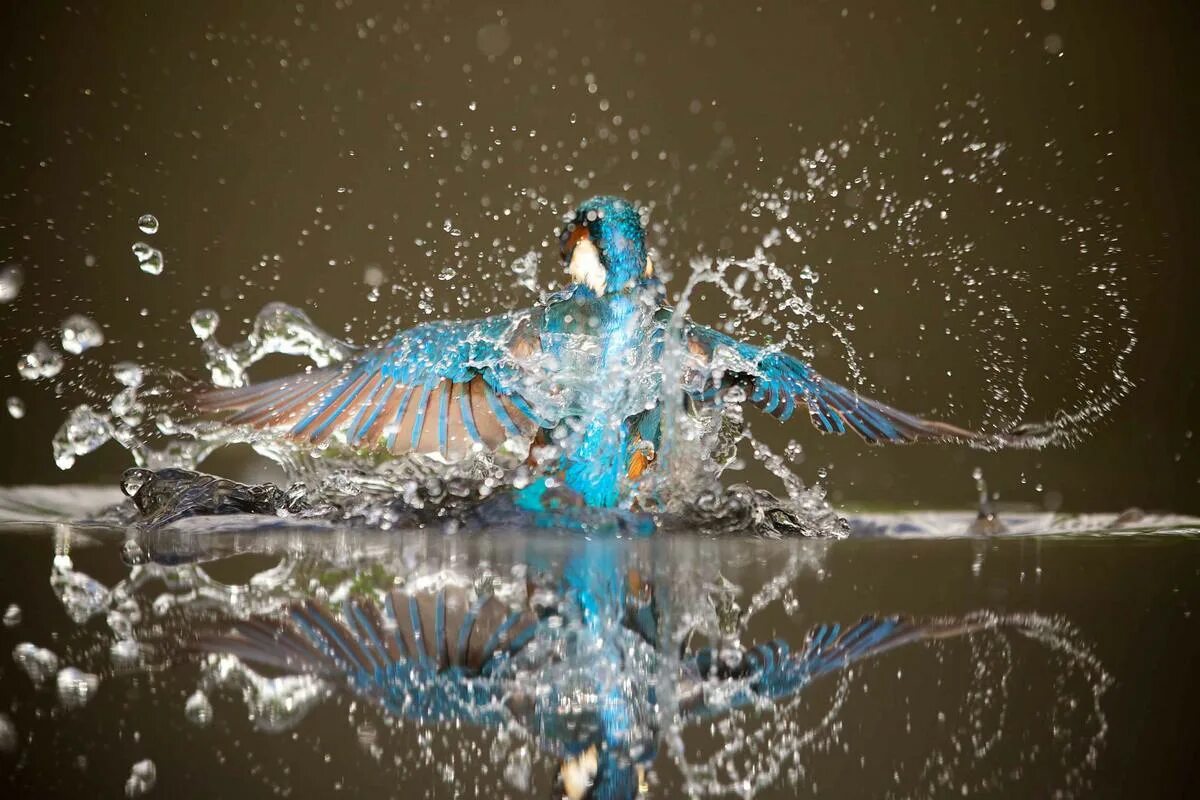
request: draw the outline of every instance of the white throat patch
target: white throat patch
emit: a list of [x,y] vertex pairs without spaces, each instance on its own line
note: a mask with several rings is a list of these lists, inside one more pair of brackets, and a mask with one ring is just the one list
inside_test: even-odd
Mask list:
[[575,246],[572,255],[567,271],[575,282],[586,286],[598,295],[604,294],[607,281],[607,273],[600,259],[600,255],[595,245],[588,238],[581,238]]

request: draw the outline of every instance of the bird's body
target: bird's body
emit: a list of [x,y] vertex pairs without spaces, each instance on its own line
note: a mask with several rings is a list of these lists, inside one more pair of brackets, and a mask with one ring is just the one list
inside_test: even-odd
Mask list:
[[[730,387],[742,386],[749,400],[783,421],[803,407],[821,431],[837,433],[852,430],[871,443],[942,439],[997,445],[1002,439],[911,416],[823,379],[805,363],[782,352],[752,346],[707,327],[673,317],[646,250],[641,219],[632,205],[620,198],[600,197],[584,203],[561,233],[562,252],[573,283],[530,309],[471,321],[430,323],[412,328],[338,366],[263,384],[203,394],[199,404],[208,411],[228,412],[229,424],[276,430],[298,443],[316,447],[335,440],[350,450],[400,456],[415,452],[454,461],[478,452],[506,449],[524,456],[535,442],[555,444],[555,456],[540,466],[588,506],[611,507],[629,503],[628,488],[654,460],[660,439],[664,392],[680,391],[697,404],[720,405]],[[664,356],[676,359],[679,387],[663,387]]]

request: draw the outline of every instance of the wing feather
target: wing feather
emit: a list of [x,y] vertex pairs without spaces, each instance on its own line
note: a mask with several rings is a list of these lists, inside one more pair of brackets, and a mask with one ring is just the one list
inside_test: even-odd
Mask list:
[[321,446],[339,437],[353,450],[384,450],[391,455],[438,453],[449,459],[462,459],[478,448],[495,450],[508,440],[531,440],[540,428],[553,426],[557,420],[544,418],[520,392],[521,361],[539,353],[540,339],[528,315],[513,314],[465,323],[435,323],[403,332],[384,346],[364,353],[344,366],[323,369],[240,388],[203,392],[196,398],[202,412],[225,415],[227,424],[275,431],[305,446]]
[[782,421],[789,420],[798,405],[807,408],[812,424],[823,432],[838,434],[852,431],[869,443],[905,443],[922,440],[958,441],[985,447],[1032,445],[1035,440],[1018,432],[989,434],[973,431],[944,422],[923,419],[852,391],[825,378],[798,359],[783,353],[750,346],[705,326],[691,324],[684,333],[688,353],[707,374],[695,394],[699,400],[710,400],[736,384],[746,386],[751,402]]

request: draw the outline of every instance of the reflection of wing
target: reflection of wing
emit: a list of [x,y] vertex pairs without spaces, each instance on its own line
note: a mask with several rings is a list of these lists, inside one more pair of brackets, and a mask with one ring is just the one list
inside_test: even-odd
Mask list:
[[551,423],[539,417],[522,395],[520,361],[536,353],[541,345],[533,315],[518,313],[465,322],[428,324],[400,333],[383,346],[370,350],[346,364],[242,388],[205,392],[197,400],[202,411],[231,413],[228,423],[266,429],[285,429],[287,437],[308,444],[320,444],[340,432],[350,447],[367,450],[382,449],[394,455],[411,452],[436,453],[459,459],[477,445],[494,450],[508,439],[531,439],[538,429]]
[[[722,713],[731,709],[764,700],[775,700],[795,694],[817,677],[848,667],[858,661],[913,642],[964,635],[988,626],[983,620],[915,622],[899,617],[868,617],[844,630],[837,624],[820,624],[811,631],[802,650],[794,653],[785,642],[774,640],[742,652],[732,661],[711,648],[702,648],[684,661],[684,677],[693,683],[680,689],[680,707],[685,716],[693,720]],[[706,693],[705,688],[720,687],[717,693]]]
[[436,591],[409,594],[391,590],[382,609],[370,602],[347,600],[339,616],[312,600],[291,607],[285,619],[255,619],[234,621],[230,633],[200,639],[199,650],[232,654],[247,662],[346,682],[355,689],[380,701],[394,715],[425,721],[456,719],[476,725],[493,725],[503,719],[505,685],[496,679],[503,665],[524,648],[538,631],[539,619],[529,608],[511,609],[492,595],[471,601],[465,590],[451,587]]
[[807,409],[814,425],[823,432],[841,434],[851,429],[869,443],[902,443],[925,439],[960,441],[995,445],[1020,443],[1013,436],[981,434],[941,422],[925,420],[860,395],[822,377],[803,362],[787,354],[753,347],[702,325],[690,324],[684,329],[685,344],[690,354],[705,368],[719,374],[709,375],[704,385],[701,399],[710,400],[732,385],[745,385],[752,402],[780,420],[788,420],[799,405]]

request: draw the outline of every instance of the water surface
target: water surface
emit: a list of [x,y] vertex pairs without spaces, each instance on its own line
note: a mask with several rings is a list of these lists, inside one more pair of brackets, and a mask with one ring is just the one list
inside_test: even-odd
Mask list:
[[[305,599],[336,610],[342,598],[449,585],[493,594],[508,603],[567,603],[557,591],[581,564],[610,568],[653,596],[658,634],[654,662],[627,657],[621,677],[630,695],[654,686],[657,715],[646,724],[658,752],[647,760],[651,796],[868,796],[1170,796],[1180,791],[1194,768],[1188,726],[1198,709],[1190,684],[1198,650],[1193,615],[1200,558],[1194,521],[1154,517],[1112,528],[1112,518],[1010,517],[1008,534],[967,535],[973,514],[877,515],[852,517],[847,540],[708,538],[679,534],[620,540],[551,531],[448,535],[438,530],[388,531],[245,517],[185,521],[154,531],[50,521],[6,523],[0,536],[3,603],[19,607],[19,620],[0,629],[0,653],[29,642],[54,654],[58,663],[40,687],[9,657],[0,668],[0,706],[5,712],[4,782],[21,794],[61,796],[127,786],[139,761],[152,761],[156,793],[322,797],[335,793],[424,796],[550,796],[559,764],[546,735],[512,718],[500,726],[408,720],[335,679],[319,683],[193,650],[198,638],[232,619],[273,619]],[[686,688],[668,666],[682,649],[712,644],[728,655],[774,639],[799,650],[818,623],[853,624],[865,615],[971,622],[964,633],[905,644],[817,678],[794,693],[687,723],[669,698]],[[20,493],[21,518],[74,497],[73,510],[110,498],[44,490]],[[705,695],[715,704],[728,682],[712,678]],[[599,667],[558,673],[556,687]],[[97,679],[60,679],[70,666]]]

